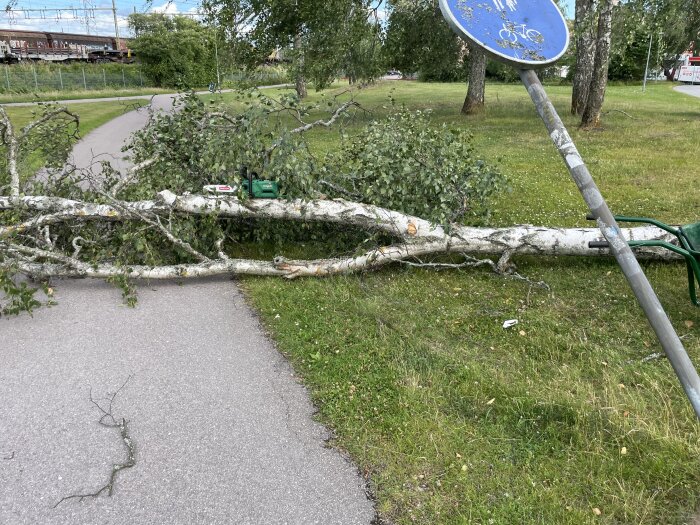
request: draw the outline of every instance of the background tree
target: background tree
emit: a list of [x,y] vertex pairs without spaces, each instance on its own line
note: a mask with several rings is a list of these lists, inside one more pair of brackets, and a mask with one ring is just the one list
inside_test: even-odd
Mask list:
[[644,73],[649,42],[652,37],[652,56],[665,65],[672,64],[680,53],[688,49],[691,42],[699,38],[700,30],[700,0],[629,0],[621,4],[616,0],[576,0],[574,33],[576,44],[576,61],[573,82],[571,113],[582,115],[582,127],[595,127],[599,125],[606,84],[608,77],[616,79],[640,79]]
[[292,60],[291,70],[299,98],[305,96],[307,78],[318,88],[326,87],[344,67],[354,79],[371,80],[379,75],[381,54],[379,45],[381,30],[376,18],[376,0],[306,0],[302,2],[295,0],[206,0],[202,6],[224,31],[230,41],[239,51],[237,55],[249,66],[257,65],[264,58],[276,49],[285,49]]
[[436,0],[397,0],[392,3],[385,44],[388,64],[405,72],[418,72],[420,81],[455,81],[467,77],[468,89],[461,112],[467,115],[483,109],[485,88],[486,56],[478,47],[469,45],[463,40],[457,37],[445,22]]
[[384,72],[382,50],[382,31],[376,11],[370,4],[363,2],[341,0],[336,2],[335,8],[326,13],[326,20],[319,21],[302,35],[304,62],[301,70],[319,89],[328,86],[342,70],[352,84],[357,81],[370,81],[379,77]]
[[612,28],[613,9],[618,0],[577,0],[576,7],[575,33],[577,45],[571,109],[571,113],[582,115],[581,126],[585,128],[597,127],[600,123],[600,115],[606,90]]
[[215,32],[209,27],[187,17],[177,16],[173,17],[158,13],[150,14],[133,14],[129,16],[129,24],[136,36],[131,44],[142,65],[144,74],[157,86],[184,88],[203,86],[216,79],[216,65],[214,51]]
[[690,42],[697,40],[700,29],[700,0],[629,0],[617,8],[619,12],[613,23],[609,78],[619,80],[643,79],[649,45],[651,39],[651,65],[658,68],[665,66],[672,68],[679,54],[687,50]]
[[476,44],[469,44],[469,62],[468,91],[461,111],[465,114],[470,114],[478,112],[482,110],[484,105],[485,89],[486,55]]
[[595,58],[596,4],[596,0],[576,0],[574,30],[576,46],[576,55],[572,89],[571,113],[579,115],[583,113],[587,99],[593,70],[593,63]]
[[612,23],[613,0],[600,0],[598,18],[595,59],[593,65],[593,70],[585,108],[582,115],[581,127],[586,129],[600,126],[600,116],[604,100],[605,90],[607,85]]

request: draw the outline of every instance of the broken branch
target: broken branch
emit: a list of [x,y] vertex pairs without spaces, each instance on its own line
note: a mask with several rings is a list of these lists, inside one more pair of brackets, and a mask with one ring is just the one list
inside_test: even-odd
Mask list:
[[72,499],[78,499],[79,502],[86,498],[96,498],[106,492],[107,496],[111,497],[113,493],[117,475],[121,471],[133,467],[136,462],[135,447],[128,430],[128,423],[126,419],[122,418],[118,420],[114,418],[112,411],[114,400],[119,393],[126,385],[132,376],[130,375],[127,379],[114,393],[107,396],[108,405],[106,409],[97,401],[93,399],[91,391],[90,394],[90,400],[102,414],[98,422],[101,425],[108,428],[118,428],[120,437],[125,447],[127,455],[126,461],[112,465],[112,469],[108,480],[106,484],[93,493],[75,494],[64,497],[55,504],[54,509],[63,502]]

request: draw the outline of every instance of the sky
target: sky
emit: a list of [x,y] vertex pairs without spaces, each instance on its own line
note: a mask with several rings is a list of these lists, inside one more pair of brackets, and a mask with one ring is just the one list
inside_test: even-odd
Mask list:
[[[113,16],[111,9],[111,0],[17,0],[14,4],[14,9],[48,9],[45,13],[38,12],[22,13],[10,13],[0,10],[0,28],[9,28],[35,30],[45,32],[61,32],[113,36],[115,32]],[[183,13],[190,14],[198,12],[199,0],[151,0],[150,2],[142,0],[116,0],[117,14],[120,36],[130,36],[127,21],[128,14],[135,12],[165,12],[173,14]],[[87,6],[108,10],[93,11],[91,16],[85,17],[84,12],[71,10],[72,7],[86,7]],[[574,0],[562,0],[569,18],[573,17]],[[62,9],[58,13],[55,9]]]
[[[12,7],[18,11],[24,9],[46,9],[46,12],[22,12],[10,13],[0,10],[0,28],[8,28],[34,30],[45,32],[60,32],[112,36],[116,33],[111,0],[18,0]],[[116,0],[117,16],[120,36],[130,36],[127,20],[128,15],[134,12],[159,12],[192,14],[198,12],[199,0],[153,0],[149,2],[142,0]],[[73,7],[78,8],[87,7],[105,9],[94,11],[87,18],[84,11],[72,11]]]

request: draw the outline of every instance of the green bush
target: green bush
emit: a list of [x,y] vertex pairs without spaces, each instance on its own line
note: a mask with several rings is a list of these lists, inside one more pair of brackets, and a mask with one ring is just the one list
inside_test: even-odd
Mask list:
[[443,224],[469,219],[473,221],[487,217],[489,212],[488,200],[503,185],[504,179],[497,171],[478,158],[471,144],[471,136],[463,130],[453,130],[444,125],[437,127],[430,124],[426,113],[402,108],[384,120],[371,122],[359,135],[345,141],[341,150],[328,156],[323,171],[327,177],[363,202],[401,211]]
[[143,68],[144,73],[156,87],[171,87],[181,89],[206,86],[216,78],[216,64],[214,48],[215,31],[197,21],[181,16],[169,17],[158,13],[154,14],[134,14],[129,17],[130,26],[137,35],[132,41],[131,45]]
[[132,145],[136,162],[152,158],[159,159],[143,173],[139,184],[129,190],[128,197],[133,199],[150,198],[156,190],[169,189],[176,193],[188,192],[199,193],[204,185],[238,182],[240,169],[245,166],[263,178],[278,182],[283,198],[313,199],[322,195],[347,198],[416,215],[441,224],[464,220],[481,221],[489,214],[489,198],[503,186],[504,179],[497,171],[478,158],[471,144],[471,137],[464,131],[432,126],[424,112],[397,109],[385,120],[372,122],[353,137],[341,135],[342,146],[319,160],[310,152],[303,133],[292,133],[285,122],[275,116],[288,111],[296,113],[303,118],[325,106],[331,113],[335,108],[331,101],[315,105],[302,105],[292,93],[277,102],[255,91],[238,96],[244,110],[226,117],[212,116],[211,109],[195,96],[184,97],[181,111],[156,117],[149,127],[135,135]]
[[290,82],[290,75],[289,68],[285,65],[261,65],[252,70],[241,70],[226,74],[223,78],[223,84],[227,87],[233,87],[239,89],[244,89],[259,86],[265,86],[283,84]]

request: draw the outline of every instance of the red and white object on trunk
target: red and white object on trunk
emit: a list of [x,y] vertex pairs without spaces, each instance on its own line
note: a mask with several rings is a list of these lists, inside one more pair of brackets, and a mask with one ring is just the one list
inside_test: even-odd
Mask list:
[[209,193],[226,193],[228,194],[233,193],[237,193],[239,189],[239,186],[229,185],[207,185],[203,187],[204,192]]

